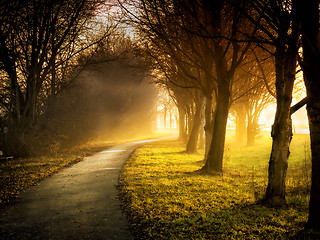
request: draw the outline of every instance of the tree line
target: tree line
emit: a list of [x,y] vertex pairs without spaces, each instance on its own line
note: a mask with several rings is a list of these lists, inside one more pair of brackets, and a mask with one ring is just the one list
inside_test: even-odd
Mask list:
[[[60,90],[73,78],[72,74],[76,74],[77,63],[75,58],[80,52],[93,47],[100,39],[89,40],[81,37],[89,31],[95,11],[101,1],[89,1],[83,0],[67,1],[43,1],[39,0],[31,1],[17,0],[19,1],[1,1],[0,32],[0,48],[1,100],[2,124],[6,126],[5,136],[7,145],[4,150],[16,155],[24,155],[29,149],[28,141],[40,116],[45,112],[49,103]],[[95,38],[103,38],[96,34]],[[107,29],[104,34],[110,34]]]
[[[312,181],[308,225],[320,228],[320,175],[320,142],[320,101],[318,80],[320,75],[319,0],[214,0],[148,0],[118,1],[126,15],[122,20],[131,27],[129,31],[134,31],[138,47],[126,45],[125,35],[113,39],[114,32],[123,28],[123,23],[109,18],[98,19],[96,15],[107,13],[115,1],[93,0],[14,0],[2,0],[0,6],[0,102],[1,146],[3,151],[20,157],[30,152],[31,141],[40,142],[52,133],[38,137],[57,113],[53,106],[65,105],[64,93],[72,90],[78,84],[73,84],[85,68],[90,75],[98,66],[107,68],[104,63],[114,59],[122,59],[120,65],[133,69],[129,74],[134,79],[142,79],[152,71],[157,83],[167,89],[177,105],[179,113],[179,138],[186,143],[186,152],[191,153],[197,151],[198,139],[204,123],[205,141],[205,162],[199,172],[206,174],[220,174],[223,170],[223,159],[227,121],[229,112],[236,116],[238,137],[240,141],[246,128],[248,145],[253,144],[258,127],[258,118],[264,106],[275,99],[277,108],[271,132],[272,148],[270,155],[268,184],[263,203],[272,206],[285,205],[285,183],[292,132],[291,115],[306,103],[309,121],[312,158]],[[293,89],[298,71],[302,72],[308,96],[292,107]],[[129,109],[133,98],[141,103],[146,102],[138,95],[127,93],[121,99]],[[77,102],[86,100],[78,96],[87,90],[83,89],[68,99],[72,110]],[[129,54],[127,49],[121,46],[127,46],[139,54],[139,59]],[[80,119],[84,112],[80,112],[76,118]],[[138,103],[137,110],[141,109]]]
[[[111,8],[116,4],[112,1],[98,0],[73,0],[69,1],[61,0],[2,0],[0,6],[0,149],[5,155],[21,157],[55,151],[63,147],[70,146],[74,143],[84,142],[93,137],[93,128],[101,125],[100,129],[106,132],[108,136],[121,124],[127,128],[134,125],[126,115],[128,123],[124,123],[124,114],[130,107],[138,109],[141,104],[137,91],[143,96],[153,94],[151,89],[150,93],[142,92],[136,87],[148,74],[147,70],[139,65],[139,59],[132,54],[133,45],[130,39],[118,25],[117,15]],[[123,69],[122,75],[110,73],[117,71],[116,68]],[[139,88],[150,89],[147,85],[143,83]],[[123,103],[123,107],[117,107],[119,102]],[[131,109],[130,117],[135,118],[133,113]],[[131,88],[131,93],[123,88]],[[120,92],[118,96],[114,96],[116,92]],[[100,91],[105,88],[104,94]]]
[[[206,143],[205,165],[198,172],[208,174],[220,174],[223,170],[223,156],[228,115],[231,111],[236,116],[239,127],[247,121],[248,144],[252,143],[254,134],[257,129],[257,119],[263,107],[274,98],[276,103],[276,112],[271,132],[272,140],[272,149],[270,155],[268,175],[268,185],[262,202],[271,206],[281,206],[285,204],[285,186],[290,144],[292,137],[292,114],[306,104],[309,120],[312,156],[312,183],[308,224],[319,228],[320,207],[316,204],[320,201],[319,152],[319,105],[318,82],[320,67],[319,42],[319,1],[283,0],[219,0],[215,1],[203,0],[139,0],[120,2],[127,15],[127,21],[135,28],[141,49],[153,68],[158,83],[166,87],[174,99],[179,111],[179,128],[180,139],[187,142],[186,151],[190,153],[197,151],[198,136],[204,119]],[[298,71],[303,71],[303,78],[308,96],[292,107],[293,88]],[[236,132],[241,133],[241,126]]]

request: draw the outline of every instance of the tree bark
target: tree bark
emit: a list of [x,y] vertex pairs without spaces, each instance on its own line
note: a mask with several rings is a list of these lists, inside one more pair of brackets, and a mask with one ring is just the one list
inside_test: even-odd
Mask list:
[[[277,117],[273,126],[271,135],[273,139],[272,149],[269,163],[268,176],[268,184],[264,201],[269,205],[274,206],[280,206],[286,203],[285,196],[285,182],[288,164],[288,158],[290,153],[289,148],[292,137],[291,119],[286,116],[280,116],[282,117]],[[284,109],[279,109],[277,112],[283,113]]]
[[[312,179],[310,200],[309,205],[309,212],[308,225],[315,228],[320,229],[320,180],[320,124],[320,98],[318,97],[312,99],[310,104],[307,104],[307,110],[309,119],[309,123],[311,144],[312,168],[312,174],[311,179]],[[320,91],[320,86],[317,86],[317,90],[315,91]],[[319,69],[320,65],[318,65],[318,69]],[[319,75],[319,70],[317,69],[318,73]],[[311,95],[309,90],[308,93]],[[319,78],[317,76],[317,81]],[[319,92],[316,93],[319,95]]]
[[[264,201],[269,205],[274,206],[278,206],[282,205],[286,203],[285,196],[285,182],[288,164],[288,158],[290,153],[289,148],[292,137],[292,124],[290,112],[290,108],[292,97],[292,92],[294,80],[292,76],[290,81],[284,80],[281,76],[277,76],[276,84],[279,86],[283,86],[283,89],[277,89],[277,108],[274,123],[272,127],[271,135],[273,140],[271,154],[269,162],[268,180],[268,184]],[[295,65],[293,69],[295,73]],[[275,71],[279,72],[279,68]]]
[[211,96],[205,98],[206,102],[205,109],[205,124],[204,128],[205,132],[205,159],[207,158],[211,143],[212,137],[213,128],[212,103],[212,98]]
[[199,135],[202,121],[203,103],[203,97],[200,97],[196,103],[196,111],[194,116],[193,123],[191,131],[187,145],[186,152],[189,153],[197,153],[197,148]]
[[246,114],[244,109],[242,105],[241,106],[237,106],[236,113],[236,139],[237,143],[242,144],[244,141],[245,143],[246,127]]
[[207,173],[221,173],[223,164],[223,157],[225,142],[225,138],[227,122],[229,110],[230,95],[229,86],[229,81],[219,81],[219,90],[217,95],[216,112],[214,119],[214,123],[213,130],[212,139],[210,147],[206,161],[206,163],[201,170]]
[[[278,38],[278,42],[276,47],[275,58],[276,84],[276,94],[277,106],[276,113],[271,135],[273,139],[271,155],[269,161],[268,184],[264,201],[267,204],[273,206],[280,206],[286,203],[285,194],[285,183],[288,164],[288,158],[290,153],[289,148],[292,137],[292,125],[290,108],[292,100],[292,94],[296,71],[298,51],[298,45],[299,27],[294,24],[291,35],[287,35],[287,32],[282,32]],[[293,6],[293,11],[296,11],[294,4]]]
[[179,140],[183,142],[186,142],[187,137],[185,123],[186,119],[185,118],[185,114],[186,114],[184,109],[183,108],[178,106],[179,118]]
[[309,122],[311,146],[312,166],[312,174],[311,179],[312,179],[310,200],[309,205],[309,211],[308,226],[315,228],[320,229],[320,153],[320,94],[320,85],[319,81],[320,75],[320,44],[319,21],[319,1],[315,0],[304,1],[299,0],[299,15],[301,23],[302,31],[303,59],[303,70],[308,99],[307,110]]

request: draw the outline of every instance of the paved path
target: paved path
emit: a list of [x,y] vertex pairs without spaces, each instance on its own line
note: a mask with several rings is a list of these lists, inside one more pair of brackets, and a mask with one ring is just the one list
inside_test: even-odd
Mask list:
[[5,212],[4,216],[0,221],[0,239],[70,239],[123,239],[128,240],[133,239],[129,232],[129,225],[120,207],[120,202],[118,198],[118,191],[115,186],[118,182],[120,171],[124,163],[135,149],[145,143],[142,141],[118,145],[87,158],[69,168],[66,168],[49,178],[44,179],[40,184],[25,191],[21,195],[21,201],[9,207]]

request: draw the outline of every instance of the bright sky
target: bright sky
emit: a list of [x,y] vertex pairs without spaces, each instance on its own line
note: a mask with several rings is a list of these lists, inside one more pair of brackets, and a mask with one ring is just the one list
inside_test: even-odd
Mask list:
[[[308,126],[308,120],[307,116],[306,107],[304,106],[292,115],[293,126],[297,133],[298,132],[309,133]],[[273,123],[276,109],[276,104],[274,103],[267,108],[263,110],[261,114],[261,118],[259,120],[259,124],[264,124],[267,129],[270,129]],[[302,79],[302,75],[300,71],[297,77],[297,80],[295,84],[294,95],[292,103],[292,106],[301,100],[306,96],[306,92],[304,84]]]
[[[303,130],[305,132],[308,127],[308,121],[306,109],[305,107],[304,107],[300,109],[292,115],[292,119],[294,127],[295,128],[297,132],[299,132]],[[269,107],[265,109],[262,111],[261,116],[259,120],[259,124],[263,124],[264,126],[263,128],[271,129],[271,127],[274,121],[274,119],[276,108],[276,104],[274,104]]]

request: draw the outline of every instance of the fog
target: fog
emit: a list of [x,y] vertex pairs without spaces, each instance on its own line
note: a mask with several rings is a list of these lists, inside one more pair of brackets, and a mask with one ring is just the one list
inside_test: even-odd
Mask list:
[[125,139],[151,134],[156,108],[155,104],[156,92],[155,88],[150,82],[150,78],[147,72],[140,63],[131,56],[126,55],[115,60],[100,62],[88,65],[79,75],[62,93],[51,105],[48,113],[45,117],[46,125],[56,138],[56,142],[66,147],[88,141],[99,141]]
[[[293,132],[297,133],[309,133],[308,117],[307,116],[306,107],[304,106],[292,115]],[[274,122],[274,118],[276,110],[276,104],[273,104],[263,110],[259,119],[259,123],[262,127],[263,131],[264,130],[270,131],[271,127]]]

